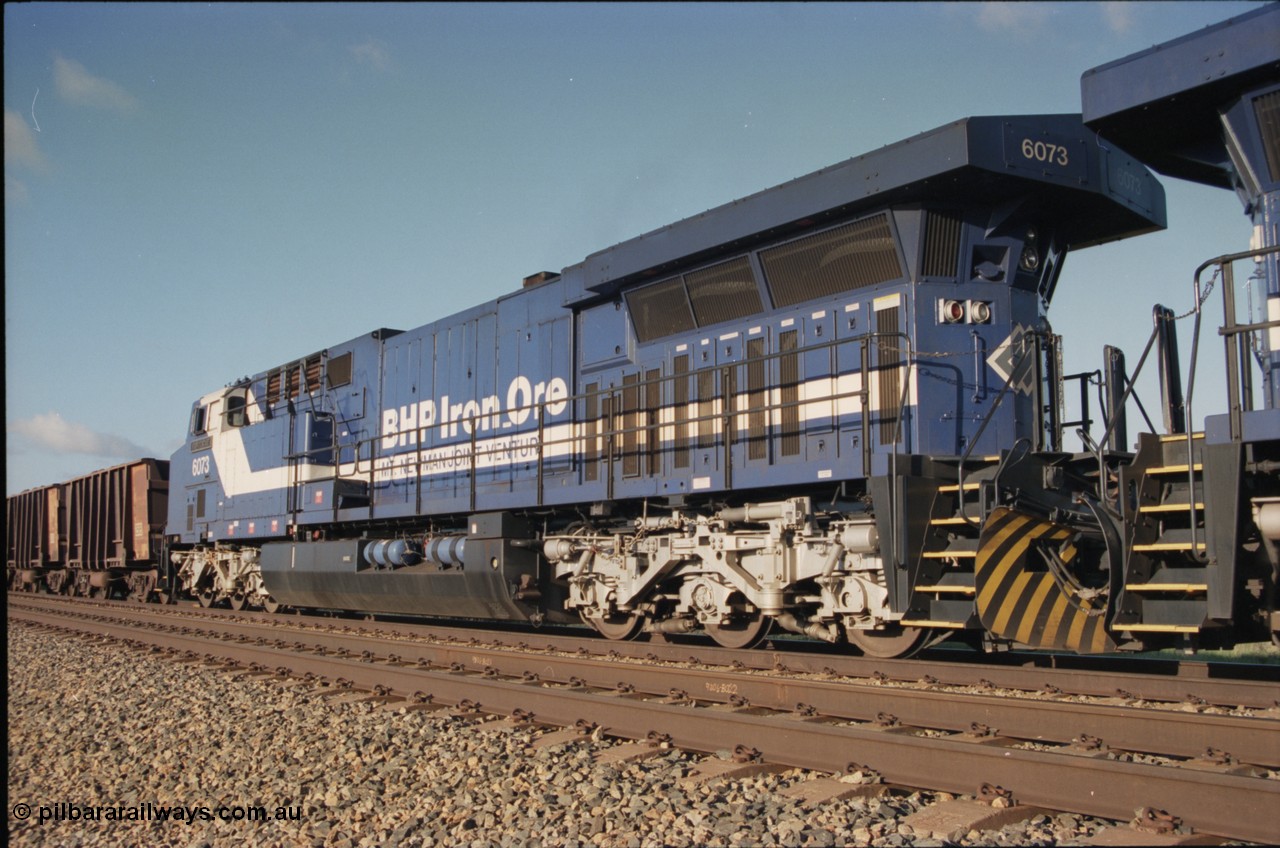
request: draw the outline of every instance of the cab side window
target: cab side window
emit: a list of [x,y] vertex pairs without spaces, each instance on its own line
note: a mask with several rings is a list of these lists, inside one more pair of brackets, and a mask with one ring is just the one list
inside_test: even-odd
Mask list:
[[207,429],[207,415],[208,407],[204,405],[200,405],[195,408],[192,413],[190,431],[192,435],[199,435],[205,433]]
[[225,400],[224,422],[226,427],[237,428],[245,426],[247,422],[246,395],[242,390],[229,393]]

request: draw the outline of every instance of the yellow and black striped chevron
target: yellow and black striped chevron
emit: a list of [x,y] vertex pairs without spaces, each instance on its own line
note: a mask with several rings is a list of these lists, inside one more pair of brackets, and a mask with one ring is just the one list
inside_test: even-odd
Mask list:
[[1069,540],[1075,535],[1071,528],[1000,506],[992,511],[981,532],[975,568],[976,604],[981,623],[994,635],[1033,647],[1064,649],[1084,653],[1100,653],[1115,650],[1115,644],[1107,635],[1105,598],[1084,597],[1076,586],[1064,583],[1049,567],[1036,547],[1039,542],[1058,543],[1060,560],[1069,565],[1078,552]]

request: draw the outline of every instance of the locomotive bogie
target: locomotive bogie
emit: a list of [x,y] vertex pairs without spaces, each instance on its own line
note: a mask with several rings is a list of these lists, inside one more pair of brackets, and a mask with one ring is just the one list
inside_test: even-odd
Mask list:
[[246,607],[272,609],[279,606],[264,585],[260,565],[260,549],[220,544],[172,552],[171,559],[176,569],[177,588],[188,596],[197,598],[206,607],[223,601],[238,610]]
[[665,633],[717,628],[762,616],[774,620],[784,628],[830,642],[838,640],[843,628],[870,629],[900,618],[887,607],[874,523],[865,517],[814,516],[809,498],[725,508],[711,515],[675,512],[661,519],[638,518],[633,529],[605,535],[578,534],[545,538],[543,552],[554,568],[554,578],[569,583],[567,606],[593,622],[608,621],[620,615],[640,615],[648,628]]

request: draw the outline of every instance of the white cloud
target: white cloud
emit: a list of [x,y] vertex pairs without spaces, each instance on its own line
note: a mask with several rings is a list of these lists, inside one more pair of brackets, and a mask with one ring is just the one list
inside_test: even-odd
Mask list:
[[6,165],[19,165],[37,171],[45,169],[49,164],[38,144],[36,136],[23,117],[13,110],[4,110],[4,160]]
[[1112,33],[1123,34],[1129,31],[1134,24],[1134,10],[1132,2],[1105,2],[1100,5],[1104,21]]
[[1026,35],[1041,27],[1048,19],[1053,11],[1048,4],[1024,2],[982,2],[977,5],[977,22],[983,29],[994,32],[1011,32],[1018,35]]
[[352,54],[358,62],[369,65],[380,71],[388,71],[391,67],[391,60],[390,53],[386,45],[368,36],[364,41],[349,48]]
[[58,93],[64,100],[74,104],[124,113],[135,111],[139,104],[136,98],[118,84],[92,74],[77,62],[55,55],[54,64],[55,85]]
[[6,172],[4,176],[5,196],[5,202],[12,204],[20,204],[29,201],[29,192],[25,183],[13,177]]
[[38,447],[60,454],[85,454],[103,457],[126,458],[137,458],[152,455],[147,449],[120,436],[96,432],[85,425],[67,421],[58,412],[51,412],[9,422],[7,431],[22,437]]

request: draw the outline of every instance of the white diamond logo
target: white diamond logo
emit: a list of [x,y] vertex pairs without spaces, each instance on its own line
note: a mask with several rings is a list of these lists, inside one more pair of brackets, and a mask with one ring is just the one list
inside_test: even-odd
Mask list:
[[986,360],[989,366],[1016,391],[1028,395],[1034,392],[1036,385],[1036,374],[1034,350],[1034,342],[1031,331],[1022,325],[1016,325],[1011,333],[993,352]]

